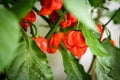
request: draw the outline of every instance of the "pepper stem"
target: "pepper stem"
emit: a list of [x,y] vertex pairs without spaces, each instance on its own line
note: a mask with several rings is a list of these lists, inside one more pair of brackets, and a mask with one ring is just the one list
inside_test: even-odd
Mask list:
[[50,30],[45,37],[47,39],[47,41],[50,37],[55,31],[59,25],[59,24],[62,19],[62,17],[59,17],[59,18],[56,23],[54,26],[53,24],[53,26]]

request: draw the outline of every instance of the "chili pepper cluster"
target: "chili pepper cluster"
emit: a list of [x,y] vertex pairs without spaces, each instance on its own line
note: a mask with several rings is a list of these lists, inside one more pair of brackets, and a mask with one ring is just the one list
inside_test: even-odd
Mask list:
[[[71,27],[75,27],[77,23],[77,19],[69,12],[66,12],[64,15],[64,17],[60,22],[58,26],[60,27],[60,29],[58,32],[54,32],[49,39],[44,38],[46,37],[40,36],[39,37],[33,36],[32,38],[36,43],[38,47],[39,47],[41,51],[45,53],[47,52],[51,54],[57,53],[56,52],[56,50],[61,47],[60,44],[63,43],[67,50],[69,50],[72,54],[73,55],[78,58],[82,58],[81,57],[86,51],[88,46],[87,45],[81,31],[80,30],[76,30],[72,29],[73,30],[68,30],[67,32],[63,32],[61,29],[63,29]],[[40,0],[40,3],[42,7],[37,13],[37,15],[39,15],[46,16],[46,15],[50,17],[48,18],[51,23],[52,24],[54,25],[60,16],[57,12],[57,10],[63,9],[62,8],[63,3],[62,0]],[[31,24],[31,23],[35,22],[36,18],[36,14],[31,10],[23,19],[22,17],[20,24],[22,28],[23,28],[26,32],[28,28]],[[96,27],[98,31],[100,34],[100,36],[103,32],[103,28],[100,24],[96,23]],[[111,42],[114,46],[114,41],[112,41]]]

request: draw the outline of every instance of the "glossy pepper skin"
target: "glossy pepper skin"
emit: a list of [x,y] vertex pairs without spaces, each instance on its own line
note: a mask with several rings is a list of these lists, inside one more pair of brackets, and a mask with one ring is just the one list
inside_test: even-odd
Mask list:
[[42,6],[42,7],[38,13],[38,15],[48,15],[52,13],[53,11],[58,10],[62,8],[63,2],[62,0],[41,0],[40,3]]
[[80,57],[85,53],[87,49],[87,45],[86,44],[83,36],[81,32],[80,31],[76,31],[73,30],[69,31],[65,34],[63,42],[64,42],[64,44],[68,50],[70,50],[71,53],[78,58],[82,58]]
[[22,19],[23,21],[27,21],[25,22],[20,22],[21,28],[22,26],[25,31],[26,31],[30,25],[28,22],[34,22],[36,20],[36,16],[34,12],[32,10],[23,18]]
[[[72,26],[74,27],[76,25],[77,21],[77,20],[73,15],[68,12],[68,13],[65,14],[65,20],[61,20],[60,25],[61,28],[64,28]],[[55,11],[53,11],[50,15],[50,20],[53,22],[51,23],[55,23],[59,17],[58,13]]]
[[60,24],[61,28],[67,28],[65,27],[75,26],[77,22],[77,20],[72,14],[68,13],[66,13],[65,18],[65,20],[62,20]]
[[55,53],[57,49],[55,48],[58,48],[60,43],[63,39],[64,37],[64,33],[62,32],[58,32],[60,33],[56,33],[51,36],[51,37],[48,41],[48,50],[47,48],[48,53]]
[[46,39],[44,37],[41,36],[36,38],[32,38],[36,43],[37,45],[41,50],[42,51],[45,53],[47,52],[48,43]]

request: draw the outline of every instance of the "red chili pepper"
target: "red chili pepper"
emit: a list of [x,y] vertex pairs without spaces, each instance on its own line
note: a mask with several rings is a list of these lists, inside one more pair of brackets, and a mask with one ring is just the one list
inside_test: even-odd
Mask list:
[[61,9],[63,4],[62,0],[41,0],[40,2],[42,6],[42,7],[38,13],[38,15],[48,15],[52,13],[53,11]]
[[101,35],[103,31],[103,27],[101,25],[97,23],[96,26],[97,29],[100,34]]
[[76,31],[72,30],[73,31],[69,31],[65,34],[63,42],[64,42],[64,44],[66,47],[67,48],[70,50],[73,55],[78,57],[79,58],[84,54],[87,48],[84,38],[81,32],[80,31]]
[[65,16],[65,20],[63,20],[60,24],[61,28],[67,28],[65,27],[75,26],[77,22],[77,20],[72,14],[68,13],[67,12]]
[[110,41],[113,46],[115,45],[115,41],[113,40]]
[[56,11],[53,11],[49,16],[50,19],[52,23],[55,23],[60,16],[59,15]]
[[[65,20],[61,20],[60,24],[61,28],[67,28],[65,27],[75,26],[77,22],[77,20],[72,14],[68,13],[66,13],[65,16]],[[56,22],[59,17],[58,13],[55,11],[53,11],[50,15],[50,19],[54,24]]]
[[36,43],[39,48],[45,53],[47,52],[48,43],[46,39],[43,37],[41,36],[37,38],[32,38]]
[[63,40],[64,34],[65,33],[60,32],[59,33],[53,34],[49,40],[48,41],[48,47],[47,51],[50,53],[55,53],[56,52],[56,48],[59,47],[60,41]]
[[34,22],[36,20],[36,16],[34,12],[31,10],[22,20],[26,22],[20,22],[20,24],[26,31],[27,29],[30,25],[28,22]]
[[74,46],[73,47],[69,49],[71,53],[79,59],[79,57],[80,59],[82,55],[86,52],[87,46],[82,47]]

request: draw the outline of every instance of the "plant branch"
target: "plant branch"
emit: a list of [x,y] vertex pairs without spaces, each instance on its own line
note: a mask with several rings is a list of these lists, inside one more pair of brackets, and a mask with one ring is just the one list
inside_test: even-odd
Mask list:
[[114,20],[113,19],[117,14],[120,10],[120,7],[115,13],[109,20],[105,25],[104,23],[104,27],[107,25],[112,21],[110,20]]
[[[36,25],[31,22],[27,21],[21,20],[21,22],[29,23],[30,24],[30,28],[32,36],[35,36],[33,37],[38,36],[38,31]],[[34,32],[35,29],[35,34]],[[34,27],[34,31],[33,29]],[[33,27],[33,28],[32,29],[32,27]]]
[[[47,17],[43,16],[41,16],[49,25],[51,28],[52,26],[50,23],[49,19]],[[31,8],[37,13],[40,11],[35,7]]]
[[119,49],[120,47],[120,35],[119,37]]
[[62,17],[59,17],[59,18],[56,23],[50,30],[45,37],[47,40],[49,39],[51,35],[52,35],[59,25],[59,24],[62,19]]
[[92,62],[88,71],[86,72],[89,73],[90,72],[92,68],[96,58],[96,56],[94,54]]
[[30,27],[34,27],[35,32],[34,35],[35,37],[38,36],[38,31],[36,26],[32,23],[29,23],[33,26]]

